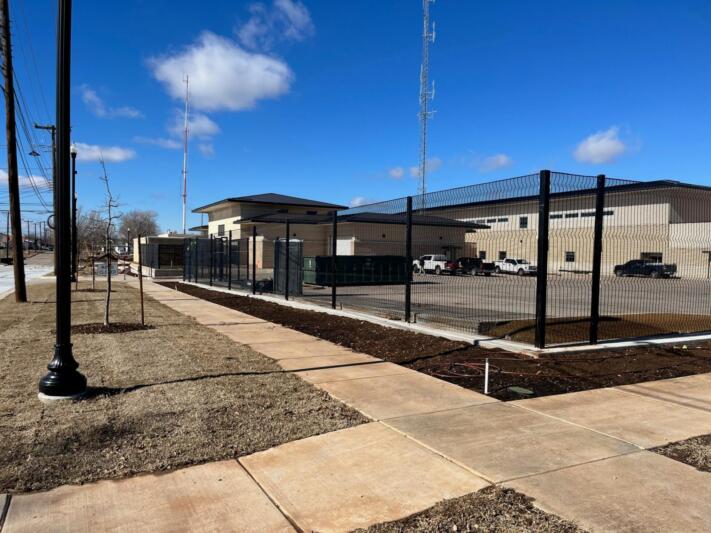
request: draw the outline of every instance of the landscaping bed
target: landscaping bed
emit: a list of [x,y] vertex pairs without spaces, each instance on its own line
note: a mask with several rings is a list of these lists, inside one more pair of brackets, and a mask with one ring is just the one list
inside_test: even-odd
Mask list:
[[[145,301],[146,320],[151,328],[108,335],[87,332],[73,337],[74,354],[91,387],[85,400],[44,404],[37,399],[37,384],[53,354],[55,309],[53,284],[30,284],[28,304],[16,304],[11,297],[0,301],[0,492],[43,490],[70,483],[81,483],[171,469],[250,454],[294,440],[358,425],[367,421],[362,415],[293,375],[282,371],[274,362],[148,297]],[[138,291],[116,282],[111,315],[116,324],[135,325],[141,313]],[[86,292],[73,302],[73,324],[95,324],[103,318],[103,294]]]
[[372,526],[366,530],[357,530],[361,532],[373,533],[438,532],[445,533],[478,531],[490,533],[534,532],[549,533],[575,533],[583,531],[573,523],[534,507],[529,498],[511,489],[503,489],[495,487],[488,487],[477,492],[458,498],[443,501],[426,510],[403,519]]
[[711,472],[711,434],[709,434],[669,444],[652,450],[657,453],[690,465],[701,471],[707,472]]
[[388,361],[402,365],[479,392],[483,390],[485,360],[489,358],[490,368],[489,390],[493,397],[503,400],[508,400],[556,394],[650,381],[701,373],[711,372],[711,342],[700,342],[689,345],[648,345],[641,347],[611,350],[543,355],[536,359],[495,349],[489,349],[465,343],[316,311],[301,310],[256,298],[231,294],[177,282],[162,282],[161,285],[285,326]]

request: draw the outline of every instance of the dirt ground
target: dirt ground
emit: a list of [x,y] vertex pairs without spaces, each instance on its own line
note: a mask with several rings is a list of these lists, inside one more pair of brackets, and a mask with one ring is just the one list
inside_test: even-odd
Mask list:
[[527,497],[510,489],[488,487],[478,492],[454,499],[444,501],[424,511],[401,520],[376,525],[360,532],[374,533],[437,532],[445,533],[477,531],[491,533],[535,532],[542,533],[575,533],[583,531],[573,523],[537,509]]
[[687,464],[691,465],[701,471],[707,472],[711,472],[711,434],[701,436],[674,443],[658,448],[651,450],[658,453]]
[[[598,336],[599,340],[657,336],[677,333],[689,333],[711,331],[711,315],[670,314],[637,314],[618,317],[600,317]],[[546,342],[550,344],[560,344],[580,342],[589,339],[590,323],[589,317],[579,318],[547,319]],[[506,338],[530,344],[534,343],[535,320],[517,320],[503,323],[493,324],[481,323],[479,329],[480,333],[488,336]]]
[[[170,469],[249,454],[293,440],[357,425],[366,421],[361,415],[291,374],[283,373],[273,361],[207,328],[147,297],[146,320],[153,328],[114,334],[74,334],[74,354],[92,389],[85,400],[45,405],[37,400],[37,385],[52,355],[54,319],[53,283],[29,285],[30,304],[17,305],[11,297],[0,300],[0,487],[0,492],[42,490],[69,483],[80,483]],[[112,309],[113,321],[124,324],[135,323],[140,316],[137,291],[115,282]],[[103,294],[82,291],[74,295],[73,324],[100,322],[103,311]]]
[[483,390],[485,359],[490,361],[490,393],[498,399],[509,400],[571,392],[711,372],[711,342],[702,342],[689,345],[646,346],[635,348],[550,355],[543,355],[537,359],[493,349],[486,349],[466,343],[373,324],[368,322],[311,311],[299,310],[253,298],[219,292],[176,282],[164,282],[163,285],[303,332],[422,372],[479,392]]

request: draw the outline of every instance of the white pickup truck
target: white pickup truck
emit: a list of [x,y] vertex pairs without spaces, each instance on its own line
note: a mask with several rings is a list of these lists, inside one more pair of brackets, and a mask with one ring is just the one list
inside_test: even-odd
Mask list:
[[536,266],[523,259],[507,258],[500,261],[495,261],[495,269],[497,273],[503,273],[516,274],[520,276],[536,274],[537,270]]
[[439,275],[443,273],[452,273],[452,262],[447,259],[446,255],[431,254],[433,255],[424,255],[413,261],[413,273],[433,273]]

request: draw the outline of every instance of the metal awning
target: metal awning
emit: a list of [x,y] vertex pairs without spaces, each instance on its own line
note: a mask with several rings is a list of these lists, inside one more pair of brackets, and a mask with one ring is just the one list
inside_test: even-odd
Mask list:
[[[250,223],[284,224],[288,222],[292,224],[329,224],[333,222],[333,215],[321,214],[272,213],[233,221],[235,224]],[[407,225],[407,214],[403,213],[390,214],[386,213],[362,212],[353,214],[337,215],[337,223],[357,223]],[[489,225],[437,216],[412,214],[412,225],[422,226],[460,228],[471,230],[482,229],[490,229]]]

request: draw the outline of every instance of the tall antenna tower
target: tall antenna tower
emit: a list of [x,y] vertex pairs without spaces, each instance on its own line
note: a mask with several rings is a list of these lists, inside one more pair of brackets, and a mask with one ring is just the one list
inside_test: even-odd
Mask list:
[[420,122],[420,139],[419,184],[420,208],[423,212],[425,208],[425,197],[427,190],[426,184],[427,162],[427,137],[428,119],[435,113],[429,109],[429,101],[434,99],[435,91],[433,80],[431,91],[428,87],[429,83],[429,49],[430,43],[435,43],[435,26],[433,22],[430,32],[429,5],[436,0],[423,0],[423,32],[422,36],[423,56],[420,74],[420,110],[418,115]]
[[186,220],[187,208],[187,168],[188,148],[189,126],[189,121],[188,117],[189,111],[189,77],[186,75],[184,82],[186,86],[185,97],[184,124],[184,151],[182,175],[183,179],[182,190],[182,233],[187,234]]

